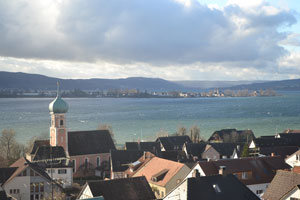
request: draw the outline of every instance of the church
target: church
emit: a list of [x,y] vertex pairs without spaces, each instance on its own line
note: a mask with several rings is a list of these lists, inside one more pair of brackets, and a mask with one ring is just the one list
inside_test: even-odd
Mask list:
[[[73,176],[76,177],[87,176],[91,176],[95,175],[96,170],[103,168],[103,164],[104,165],[108,166],[110,158],[110,150],[116,150],[115,145],[111,136],[108,130],[99,130],[77,131],[68,131],[67,126],[67,119],[66,114],[68,111],[68,105],[61,97],[60,92],[58,87],[57,91],[57,95],[55,99],[49,104],[49,109],[51,121],[50,132],[50,141],[43,142],[43,145],[49,145],[53,148],[58,147],[62,147],[65,151],[66,156],[71,163],[73,167]],[[40,141],[36,141],[34,145],[39,146]],[[34,151],[30,154],[33,155]]]

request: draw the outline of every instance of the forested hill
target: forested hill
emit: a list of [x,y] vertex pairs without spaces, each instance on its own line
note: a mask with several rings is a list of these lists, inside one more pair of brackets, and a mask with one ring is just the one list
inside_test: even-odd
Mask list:
[[14,72],[0,72],[0,89],[33,89],[52,90],[56,89],[56,82],[59,81],[63,90],[81,89],[82,90],[91,90],[120,89],[134,89],[160,91],[182,90],[186,89],[180,85],[173,82],[157,78],[148,78],[136,77],[121,79],[62,79],[44,76],[44,75],[22,73],[20,72],[12,73]]
[[259,89],[266,90],[270,89],[274,90],[291,91],[299,91],[300,89],[300,79],[292,79],[288,80],[272,81],[271,81],[263,83],[255,83],[251,84],[234,86],[227,89],[236,90],[246,89],[251,90],[261,90]]

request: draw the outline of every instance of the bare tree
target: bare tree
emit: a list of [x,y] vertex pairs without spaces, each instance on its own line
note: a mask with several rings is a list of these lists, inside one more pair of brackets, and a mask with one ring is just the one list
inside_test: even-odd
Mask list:
[[169,136],[169,133],[166,131],[161,129],[160,131],[156,133],[157,137],[165,137]]
[[195,125],[191,127],[190,132],[190,137],[192,141],[193,142],[195,143],[200,141],[200,128],[197,126]]
[[7,160],[9,164],[13,163],[16,160],[20,158],[23,153],[23,149],[22,145],[17,142],[15,138],[15,131],[11,129],[4,129],[1,134],[0,139],[0,153],[3,158]]
[[181,126],[177,128],[177,133],[175,134],[181,136],[186,135],[187,131],[185,127],[183,126]]

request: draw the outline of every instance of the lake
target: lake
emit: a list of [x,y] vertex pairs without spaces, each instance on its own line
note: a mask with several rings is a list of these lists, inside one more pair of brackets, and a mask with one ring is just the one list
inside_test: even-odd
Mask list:
[[[69,105],[69,110],[66,116],[68,130],[90,130],[97,129],[99,124],[108,124],[112,126],[118,144],[120,144],[126,141],[136,141],[141,138],[143,141],[155,140],[159,132],[167,132],[171,134],[175,132],[179,126],[184,126],[188,129],[194,125],[200,126],[201,136],[207,139],[216,130],[227,128],[248,129],[252,129],[256,136],[267,135],[271,135],[289,128],[292,129],[300,129],[300,92],[287,92],[282,95],[274,97],[251,97],[221,98],[146,98],[142,99],[138,98],[63,98]],[[4,129],[15,129],[18,141],[25,142],[34,136],[40,136],[49,137],[50,116],[48,106],[53,99],[41,98],[2,98],[0,101],[0,132]]]

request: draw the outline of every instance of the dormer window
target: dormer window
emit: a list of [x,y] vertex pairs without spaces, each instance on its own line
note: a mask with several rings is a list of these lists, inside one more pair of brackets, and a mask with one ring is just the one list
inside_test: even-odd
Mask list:
[[167,174],[169,170],[167,169],[163,169],[163,170],[152,176],[151,179],[153,182],[157,182],[164,179],[165,175]]

